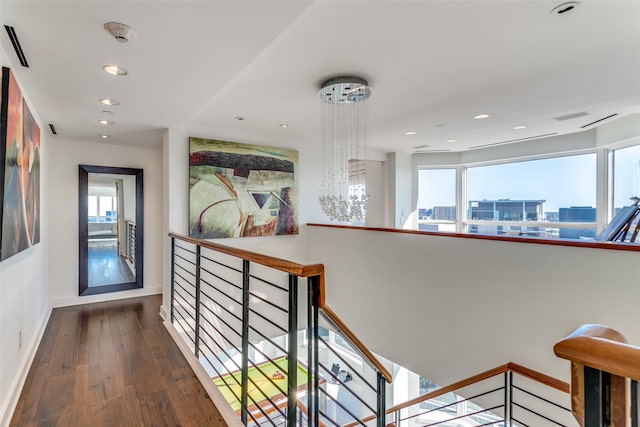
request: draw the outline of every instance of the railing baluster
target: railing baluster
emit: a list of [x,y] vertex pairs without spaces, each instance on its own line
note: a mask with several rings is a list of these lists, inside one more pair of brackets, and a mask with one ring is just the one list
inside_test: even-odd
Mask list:
[[384,427],[386,424],[386,380],[380,372],[377,372],[377,427]]
[[[508,382],[508,391],[507,388],[507,384],[505,384],[505,409],[504,407],[505,415],[505,423],[508,422],[508,426],[511,427],[513,423],[513,372],[509,371],[508,373],[505,373],[505,382]],[[508,410],[508,418],[507,415],[507,405],[506,407],[507,401],[509,405]],[[506,398],[508,392],[508,400]]]
[[288,316],[289,316],[288,335],[288,422],[287,426],[292,427],[296,425],[297,393],[297,344],[298,324],[297,320],[298,312],[298,284],[297,277],[289,274],[289,289]]
[[171,236],[171,292],[170,311],[170,315],[171,325],[174,321],[174,301],[175,295],[174,297],[175,267],[175,238]]
[[640,409],[640,401],[639,384],[637,380],[632,380],[631,383],[631,427],[639,427]]
[[313,392],[312,388],[313,374],[313,368],[314,364],[313,357],[313,294],[314,294],[312,289],[313,285],[312,278],[307,278],[307,326],[306,330],[307,346],[307,423],[307,427],[312,427],[313,401]]
[[584,365],[584,427],[605,427],[604,418],[605,386],[606,378],[602,371]]
[[248,260],[243,260],[243,268],[242,323],[242,345],[241,353],[242,357],[241,366],[241,391],[240,414],[241,422],[245,425],[247,425],[248,407],[248,360],[249,338],[249,279],[250,281],[249,269],[250,265]]
[[195,286],[195,346],[194,353],[196,358],[199,358],[200,334],[200,273],[201,251],[201,247],[196,245]]
[[319,281],[318,276],[313,276],[308,278],[309,299],[308,310],[308,326],[310,334],[308,337],[309,359],[308,374],[308,386],[307,391],[309,395],[308,400],[308,427],[317,427],[319,424],[319,358],[318,343]]

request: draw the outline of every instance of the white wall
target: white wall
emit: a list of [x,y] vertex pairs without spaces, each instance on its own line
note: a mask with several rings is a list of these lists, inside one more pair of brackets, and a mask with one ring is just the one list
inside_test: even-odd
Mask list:
[[[29,100],[28,92],[17,79],[25,98],[41,129],[40,211],[41,217],[40,243],[0,263],[0,426],[8,425],[10,417],[16,404],[23,383],[38,345],[40,337],[50,313],[47,272],[49,236],[49,209],[48,196],[50,189],[49,182],[46,178],[51,166],[49,146],[50,141],[45,128]],[[0,63],[7,64],[3,57],[4,53],[0,50]]]
[[[161,292],[162,228],[162,155],[161,146],[153,148],[119,145],[115,146],[102,142],[74,141],[55,138],[55,147],[50,156],[50,171],[46,179],[53,184],[49,192],[50,208],[49,220],[52,225],[50,239],[52,244],[49,259],[50,296],[53,307],[146,295]],[[101,166],[139,168],[143,169],[144,189],[144,287],[141,289],[83,297],[78,297],[78,168],[80,164]]]
[[[120,215],[126,220],[134,221],[135,223],[136,217],[135,215],[136,211],[136,180],[135,176],[129,175],[124,175],[122,179],[123,184],[124,204],[124,212]],[[159,183],[155,183],[154,186],[160,185]]]
[[637,308],[640,292],[634,269],[640,259],[639,252],[606,250],[435,236],[334,229],[309,226],[307,232],[311,260],[326,264],[326,302],[373,351],[440,384],[447,384],[511,361],[569,381],[569,363],[553,356],[553,344],[580,325],[586,323],[599,323],[618,329],[633,343],[640,344],[640,312]]
[[388,218],[389,226],[395,228],[411,228],[411,214],[415,210],[412,206],[412,159],[410,155],[402,153],[388,153],[387,158],[388,199],[389,220]]
[[170,240],[167,236],[169,232],[188,234],[188,205],[189,172],[188,168],[189,144],[188,137],[192,136],[252,144],[299,149],[299,161],[297,170],[299,235],[268,237],[257,237],[233,239],[217,239],[218,243],[264,253],[302,263],[307,259],[307,247],[305,241],[305,222],[326,221],[320,210],[317,198],[321,174],[320,165],[320,144],[299,144],[299,140],[267,136],[260,136],[244,134],[240,132],[221,129],[213,129],[194,126],[189,128],[170,128],[164,133],[163,152],[164,221],[163,228],[164,244],[163,295],[163,315],[166,315],[166,309],[169,305],[170,293]]

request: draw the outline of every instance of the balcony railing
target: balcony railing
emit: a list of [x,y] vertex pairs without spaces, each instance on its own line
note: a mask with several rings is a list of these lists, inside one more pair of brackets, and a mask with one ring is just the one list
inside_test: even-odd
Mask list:
[[578,426],[571,416],[569,397],[569,384],[514,363],[508,363],[425,394],[401,404],[388,409],[388,422],[400,427],[418,425],[425,427],[446,425],[479,426]]
[[385,381],[391,381],[390,374],[338,317],[324,304],[324,268],[321,264],[305,265],[171,233],[171,321],[240,419],[244,425],[272,425],[339,426],[353,422],[364,425],[361,419],[372,416],[376,425],[383,426],[385,419]]

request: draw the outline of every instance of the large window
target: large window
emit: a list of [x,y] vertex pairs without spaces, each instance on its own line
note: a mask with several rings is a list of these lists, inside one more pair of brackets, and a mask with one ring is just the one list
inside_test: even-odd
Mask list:
[[630,197],[640,197],[640,145],[630,147],[616,150],[613,151],[613,163],[614,167],[613,176],[613,215],[615,215],[619,209],[632,203]]
[[[596,209],[596,153],[467,168],[467,220],[469,232],[485,234],[502,234],[533,237],[582,239],[595,237]],[[571,223],[563,226],[559,223]],[[585,223],[583,227],[578,223]]]
[[113,222],[117,221],[117,201],[115,196],[102,196],[88,195],[88,222]]
[[[417,220],[418,229],[430,231],[453,231],[494,235],[590,240],[611,221],[621,209],[634,203],[635,198],[640,197],[640,144],[620,148],[601,148],[586,154],[564,154],[553,157],[479,165],[456,165],[445,168],[423,165],[418,168]],[[461,177],[463,182],[456,182]]]
[[451,232],[456,231],[456,169],[425,169],[418,172],[418,229],[432,231],[446,231]]

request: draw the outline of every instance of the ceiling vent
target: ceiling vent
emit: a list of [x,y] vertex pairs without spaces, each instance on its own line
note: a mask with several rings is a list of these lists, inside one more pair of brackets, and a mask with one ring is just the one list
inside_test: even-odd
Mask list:
[[586,128],[595,124],[601,122],[610,118],[619,115],[616,113],[610,115],[595,121],[581,126],[581,128]]
[[138,33],[132,28],[128,25],[116,22],[108,22],[104,24],[105,30],[110,34],[118,41],[122,43],[125,43],[138,37]]
[[29,67],[29,66],[16,33],[14,27],[6,25],[5,24],[5,28],[16,53],[17,56],[20,63],[23,67]]
[[518,142],[534,139],[552,136],[557,135],[557,133],[548,133],[550,134],[545,134],[533,136],[517,139],[509,140],[500,142],[481,145],[473,146],[469,147],[469,149],[476,149],[489,147]]
[[448,152],[452,151],[449,149],[416,149],[415,151],[414,149],[414,154],[433,153],[437,153]]
[[555,118],[555,120],[559,121],[563,121],[577,118],[582,117],[588,115],[588,113],[584,112],[578,112],[580,113],[576,113],[558,117]]
[[53,135],[57,135],[57,132],[55,127],[54,124],[50,123],[49,122],[49,127],[51,131],[51,132]]

